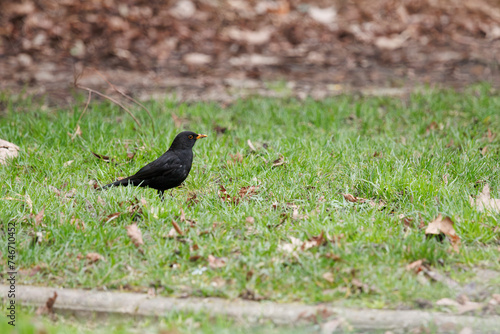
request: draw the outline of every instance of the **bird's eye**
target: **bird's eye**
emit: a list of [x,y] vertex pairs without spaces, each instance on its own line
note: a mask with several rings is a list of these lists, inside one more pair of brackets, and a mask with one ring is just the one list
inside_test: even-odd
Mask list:
[[193,139],[193,135],[189,135],[188,137],[189,139]]

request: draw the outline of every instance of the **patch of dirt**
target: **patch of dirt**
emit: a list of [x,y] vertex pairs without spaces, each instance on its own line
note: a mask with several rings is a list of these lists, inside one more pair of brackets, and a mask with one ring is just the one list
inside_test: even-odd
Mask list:
[[[83,2],[74,0],[54,1],[44,0],[3,3],[0,18],[0,71],[2,75],[0,89],[18,90],[23,87],[34,93],[48,94],[57,99],[65,100],[72,85],[74,72],[96,67],[110,80],[127,91],[150,95],[169,92],[183,99],[223,100],[241,95],[259,93],[278,95],[286,93],[300,97],[311,96],[318,98],[348,90],[370,87],[411,87],[417,83],[441,84],[458,87],[479,81],[488,81],[497,87],[500,82],[500,5],[497,1],[409,0],[402,1],[336,0],[275,0],[202,0],[156,1],[134,0],[123,1],[113,0]],[[91,70],[84,78],[96,88],[107,87],[103,80]],[[272,90],[264,83],[279,80],[286,82],[286,87]]]

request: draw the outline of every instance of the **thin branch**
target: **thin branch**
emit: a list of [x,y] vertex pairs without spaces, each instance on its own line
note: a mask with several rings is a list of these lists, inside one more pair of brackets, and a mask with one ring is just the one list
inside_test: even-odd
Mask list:
[[76,124],[78,125],[83,116],[87,110],[90,102],[91,100],[92,93],[93,92],[89,91],[88,97],[85,107],[78,120]]
[[143,104],[132,97],[126,94],[109,81],[101,72],[96,69],[94,69],[97,74],[114,90],[129,100],[132,101],[144,109],[147,113],[150,118],[152,126],[153,134],[154,137],[156,135],[155,130],[155,126],[153,117],[149,109]]
[[133,119],[139,127],[143,127],[142,126],[138,120],[132,113],[132,112],[117,100],[109,96],[92,89],[84,86],[82,86],[76,82],[75,83],[75,87],[79,88],[98,95],[109,100],[110,101],[116,104],[126,111]]

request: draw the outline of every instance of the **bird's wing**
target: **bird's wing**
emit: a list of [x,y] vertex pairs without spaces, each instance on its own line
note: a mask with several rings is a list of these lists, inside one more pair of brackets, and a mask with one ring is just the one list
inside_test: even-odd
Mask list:
[[132,179],[148,179],[160,176],[165,176],[175,171],[182,166],[180,159],[174,154],[164,154],[156,160],[148,164],[140,169],[137,173],[130,177]]

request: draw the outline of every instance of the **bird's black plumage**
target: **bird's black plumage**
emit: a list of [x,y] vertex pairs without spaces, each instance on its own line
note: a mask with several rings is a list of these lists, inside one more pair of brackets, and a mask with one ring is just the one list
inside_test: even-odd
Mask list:
[[106,185],[98,189],[105,189],[114,186],[127,186],[129,185],[156,189],[162,198],[165,190],[179,186],[188,176],[192,166],[193,156],[192,149],[198,139],[206,137],[206,135],[197,134],[190,131],[185,131],[178,134],[173,141],[169,149],[157,159],[143,167],[135,174],[131,176]]

